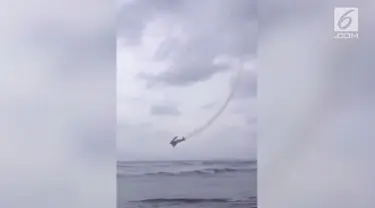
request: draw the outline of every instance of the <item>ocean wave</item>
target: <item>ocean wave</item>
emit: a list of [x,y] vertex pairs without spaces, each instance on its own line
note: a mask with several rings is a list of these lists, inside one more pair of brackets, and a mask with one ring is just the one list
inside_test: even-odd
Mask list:
[[206,165],[210,166],[215,165],[222,165],[241,166],[256,165],[257,161],[245,160],[228,160],[218,161],[213,160],[211,161],[126,161],[128,162],[122,161],[118,161],[117,163],[117,167],[128,167],[151,166],[160,167],[179,166],[187,166]]
[[233,165],[231,166],[235,165],[237,166],[246,165],[244,166],[249,165],[256,165],[257,161],[245,160],[243,161],[202,161],[201,163],[204,165],[222,165],[224,164]]
[[161,204],[167,204],[171,203],[176,204],[189,204],[210,203],[227,203],[236,204],[240,205],[240,204],[244,205],[245,204],[249,206],[249,208],[252,207],[257,207],[257,197],[246,197],[248,198],[241,199],[221,198],[159,198],[147,199],[135,201],[131,201],[129,202],[138,203]]
[[153,203],[167,203],[171,202],[186,203],[200,203],[213,202],[218,203],[229,202],[230,200],[231,199],[221,198],[157,198],[153,199],[148,199],[136,201],[131,201],[134,202]]
[[192,170],[187,171],[171,172],[163,172],[165,171],[151,173],[133,174],[118,174],[118,177],[129,176],[176,176],[195,175],[203,175],[222,174],[227,173],[246,172],[251,172],[256,171],[256,168],[208,168],[204,168],[206,169]]

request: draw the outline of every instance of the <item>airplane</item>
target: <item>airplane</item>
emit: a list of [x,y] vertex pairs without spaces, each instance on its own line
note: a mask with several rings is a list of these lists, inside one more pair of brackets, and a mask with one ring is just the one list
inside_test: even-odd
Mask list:
[[170,144],[174,147],[179,143],[185,141],[186,140],[185,137],[182,137],[182,139],[178,139],[177,140],[178,136],[175,136],[169,144]]

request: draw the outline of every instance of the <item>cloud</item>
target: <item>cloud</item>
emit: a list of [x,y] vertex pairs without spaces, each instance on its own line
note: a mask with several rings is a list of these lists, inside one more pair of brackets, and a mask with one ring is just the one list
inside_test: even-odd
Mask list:
[[145,35],[149,24],[159,24],[159,27],[164,28],[164,32],[165,36],[160,40],[160,44],[155,51],[154,58],[159,61],[167,60],[170,64],[163,72],[156,75],[150,71],[141,73],[140,77],[145,79],[153,85],[157,84],[177,86],[184,86],[207,80],[217,73],[228,71],[228,64],[219,64],[215,63],[217,58],[224,55],[229,56],[245,56],[254,55],[256,50],[257,30],[257,18],[255,1],[240,0],[229,3],[223,0],[217,1],[191,2],[193,1],[172,1],[161,0],[153,1],[141,0],[123,6],[120,10],[119,18],[121,35],[125,41],[136,43],[140,43],[142,35]]
[[[252,114],[255,110],[244,110],[245,114],[234,113],[233,109],[239,106],[249,106],[253,107],[256,97],[256,78],[254,70],[255,66],[257,31],[257,17],[255,1],[239,0],[231,2],[225,1],[198,1],[141,0],[123,4],[118,11],[118,91],[119,121],[133,125],[141,123],[149,123],[148,127],[132,127],[131,135],[125,133],[127,127],[119,125],[124,137],[118,141],[118,155],[120,159],[139,158],[186,159],[236,157],[248,158],[255,157],[253,146],[255,138],[251,130],[251,125],[244,125],[248,114]],[[239,59],[243,60],[246,70],[237,87],[237,96],[215,123],[202,134],[181,146],[178,155],[170,148],[168,142],[176,135],[182,136],[204,125],[219,109],[227,98],[233,85],[232,80],[238,69],[237,64]],[[216,142],[215,148],[211,144],[216,139],[223,139],[228,143]],[[150,116],[150,112],[155,115],[166,114],[175,116]],[[228,133],[217,135],[217,133],[228,129]],[[232,125],[240,127],[234,131]],[[206,105],[212,102],[216,105]]]
[[201,108],[205,110],[206,109],[213,109],[211,108],[215,107],[216,103],[212,102],[205,104],[201,107]]
[[180,111],[175,106],[161,105],[156,105],[151,107],[150,111],[152,115],[159,115],[164,116],[162,115],[171,116],[176,116],[180,115]]

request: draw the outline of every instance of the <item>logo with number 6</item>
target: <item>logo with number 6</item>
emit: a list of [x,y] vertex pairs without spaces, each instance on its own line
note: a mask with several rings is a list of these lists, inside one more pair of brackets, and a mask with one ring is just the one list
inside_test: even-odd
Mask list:
[[358,8],[335,8],[334,13],[334,31],[339,32],[357,32],[358,30]]

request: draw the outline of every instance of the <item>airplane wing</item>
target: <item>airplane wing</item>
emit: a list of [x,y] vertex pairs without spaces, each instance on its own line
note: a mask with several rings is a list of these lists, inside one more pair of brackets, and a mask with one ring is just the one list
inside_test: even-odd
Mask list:
[[178,136],[175,136],[170,143],[171,143],[175,140],[176,140]]

